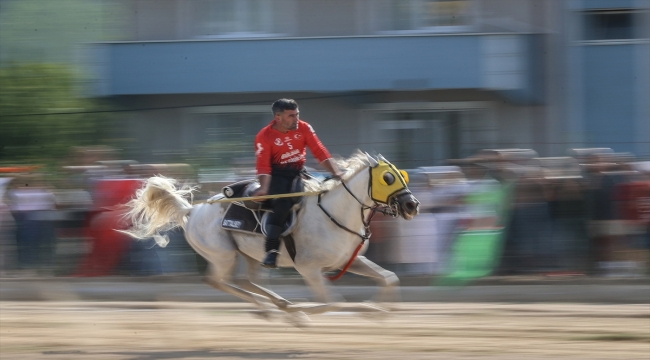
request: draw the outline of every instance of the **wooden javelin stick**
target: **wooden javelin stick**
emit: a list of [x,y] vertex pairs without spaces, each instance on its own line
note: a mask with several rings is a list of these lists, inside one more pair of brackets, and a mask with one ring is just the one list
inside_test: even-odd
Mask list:
[[249,201],[249,200],[253,201],[270,199],[279,198],[291,197],[304,196],[312,196],[320,194],[322,192],[297,192],[293,193],[270,195],[258,196],[248,197],[230,198],[226,198],[214,200],[205,201],[210,204],[217,203],[233,202],[238,201]]

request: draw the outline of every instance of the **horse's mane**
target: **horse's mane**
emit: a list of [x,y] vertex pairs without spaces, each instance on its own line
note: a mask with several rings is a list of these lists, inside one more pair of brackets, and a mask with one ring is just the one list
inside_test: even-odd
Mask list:
[[[360,150],[356,150],[348,159],[336,159],[336,163],[340,169],[346,171],[343,177],[343,180],[349,180],[362,170],[369,166],[369,162],[366,154]],[[341,183],[334,181],[330,181],[322,182],[312,179],[304,180],[305,191],[324,191],[329,190]]]

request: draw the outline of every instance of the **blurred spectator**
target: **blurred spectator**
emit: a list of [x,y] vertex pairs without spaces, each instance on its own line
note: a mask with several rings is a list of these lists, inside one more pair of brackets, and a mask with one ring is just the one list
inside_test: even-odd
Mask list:
[[421,213],[418,218],[430,212],[436,226],[429,229],[435,246],[436,274],[443,274],[449,271],[449,262],[453,246],[458,233],[462,230],[469,216],[464,200],[468,194],[469,185],[459,166],[441,166],[439,167],[423,167],[419,169],[427,176],[427,183],[429,187],[429,194],[422,196],[415,196],[421,201]]
[[54,253],[55,241],[53,217],[55,208],[55,198],[51,190],[46,184],[42,174],[30,174],[16,177],[12,182],[7,197],[11,211],[16,223],[16,244],[18,264],[22,270],[33,270],[28,274],[32,274],[34,270],[50,270]]
[[[115,274],[125,271],[135,271],[141,274],[148,273],[151,268],[160,268],[159,260],[155,266],[148,266],[153,262],[131,261],[134,257],[129,255],[133,251],[139,251],[142,244],[115,230],[128,228],[129,224],[125,223],[123,216],[125,209],[121,206],[129,201],[142,184],[142,175],[153,175],[155,170],[146,168],[132,160],[118,160],[118,150],[105,146],[92,146],[73,148],[69,166],[64,167],[77,187],[81,187],[89,193],[92,199],[92,208],[88,211],[85,223],[84,236],[89,242],[90,251],[82,258],[74,274],[76,276],[103,276]],[[146,265],[148,269],[143,269],[142,265]],[[154,273],[160,272],[155,269]]]
[[367,251],[364,255],[369,259],[386,268],[394,268],[396,259],[393,255],[396,251],[396,243],[401,240],[399,232],[399,224],[396,218],[393,218],[389,216],[384,216],[377,214],[370,223],[370,229],[372,236],[370,239],[370,244]]
[[459,161],[467,179],[466,193],[462,199],[467,217],[455,238],[449,260],[449,266],[437,281],[439,285],[463,284],[481,277],[492,274],[499,263],[503,249],[503,229],[508,217],[511,191],[509,168],[505,164],[505,158],[501,152],[482,153],[475,157]]
[[636,200],[630,211],[637,215],[632,215],[638,222],[640,226],[645,227],[645,236],[640,236],[640,244],[643,254],[642,261],[645,261],[646,271],[650,273],[650,161],[632,163],[631,165],[635,170],[639,171],[640,175],[638,182],[640,183],[636,190]]
[[592,250],[591,257],[591,266],[594,273],[606,275],[612,273],[613,269],[617,265],[616,254],[624,245],[628,229],[618,202],[619,198],[617,193],[621,185],[630,181],[631,172],[625,171],[626,167],[615,162],[616,158],[609,154],[595,154],[590,157],[587,165],[588,187],[587,207],[589,219],[588,227]]
[[556,239],[555,243],[558,249],[557,256],[559,271],[583,273],[588,270],[588,262],[589,244],[587,240],[585,210],[585,196],[581,177],[570,177],[554,176],[549,179],[550,204],[549,208],[553,224],[553,235]]
[[[420,211],[420,214],[407,223],[396,219],[389,225],[395,227],[398,237],[393,239],[390,243],[390,247],[389,260],[394,264],[399,264],[398,268],[402,273],[410,275],[416,275],[433,274],[435,270],[435,265],[439,255],[435,249],[439,240],[437,236],[438,232],[438,226],[435,217],[432,213]],[[415,197],[425,202],[425,207],[427,204],[432,205],[426,198],[426,194],[430,192],[426,179],[411,172],[409,187]]]
[[557,269],[558,264],[556,260],[558,254],[558,250],[553,238],[548,199],[548,189],[542,170],[539,166],[518,166],[512,171],[517,174],[512,193],[512,207],[507,226],[504,256],[501,270],[507,274],[548,272]]
[[13,270],[15,267],[15,227],[14,220],[9,207],[4,200],[7,185],[11,182],[12,178],[10,177],[3,178],[0,178],[0,275],[2,276],[6,275],[8,270]]
[[68,188],[80,189],[87,191],[91,191],[94,186],[91,182],[95,178],[100,178],[109,174],[122,173],[122,169],[118,167],[109,168],[108,164],[102,164],[102,162],[109,161],[117,158],[118,154],[117,150],[111,147],[98,145],[97,146],[75,147],[71,148],[69,157],[66,164],[63,168],[67,176]]
[[571,275],[584,273],[587,269],[589,248],[586,235],[584,181],[580,167],[576,159],[569,157],[536,158],[540,165],[547,194],[551,225],[549,242],[553,245],[555,275]]
[[125,209],[121,205],[129,201],[142,184],[141,180],[135,179],[97,179],[95,192],[96,196],[93,214],[89,216],[87,235],[91,242],[91,250],[81,262],[75,276],[104,276],[114,274],[126,256],[131,246],[132,239],[128,236],[117,231],[119,229],[126,229],[129,225],[124,222],[123,216]]
[[650,179],[648,174],[637,171],[627,164],[623,164],[620,172],[626,174],[626,180],[616,186],[614,195],[616,203],[617,211],[620,215],[622,237],[616,249],[615,260],[620,262],[621,267],[631,269],[636,275],[640,272],[645,272],[648,253],[648,225],[650,222]]
[[490,175],[490,165],[485,158],[478,158],[476,159],[470,159],[462,168],[464,173],[467,178],[467,194],[463,200],[466,205],[466,210],[469,214],[470,218],[466,227],[468,229],[492,229],[499,226],[499,217],[501,209],[498,206],[498,200],[494,198],[495,192],[499,187],[499,183],[495,178]]

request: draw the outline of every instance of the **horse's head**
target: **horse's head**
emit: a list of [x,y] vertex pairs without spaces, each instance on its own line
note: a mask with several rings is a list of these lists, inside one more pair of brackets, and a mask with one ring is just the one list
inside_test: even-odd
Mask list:
[[368,154],[367,156],[370,162],[370,196],[374,201],[388,205],[395,214],[401,216],[408,221],[419,213],[419,202],[413,195],[408,187],[409,177],[406,171],[397,169],[394,165],[380,155],[377,160]]

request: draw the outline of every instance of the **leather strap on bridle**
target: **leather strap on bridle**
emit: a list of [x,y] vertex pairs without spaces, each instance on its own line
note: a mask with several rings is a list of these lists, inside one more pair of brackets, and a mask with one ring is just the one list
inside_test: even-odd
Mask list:
[[[368,240],[371,235],[369,227],[369,223],[366,223],[365,220],[363,221],[364,227],[364,234],[360,234],[348,228],[333,217],[323,206],[321,202],[322,195],[327,192],[325,192],[318,195],[318,205],[321,210],[325,213],[332,222],[340,228],[352,234],[359,236],[362,240],[362,242]],[[362,214],[365,209],[362,206]]]
[[[318,194],[318,201],[317,203],[319,207],[329,218],[332,222],[340,228],[350,233],[358,236],[362,239],[362,243],[369,239],[371,235],[370,228],[370,222],[374,216],[375,212],[378,211],[382,212],[380,208],[382,205],[375,202],[373,206],[369,206],[362,202],[348,187],[343,180],[339,180],[346,190],[361,206],[361,214],[362,222],[364,226],[364,234],[360,234],[348,228],[335,219],[323,206],[321,202],[322,195],[328,192],[326,191]],[[367,222],[364,218],[364,210],[371,210]]]

